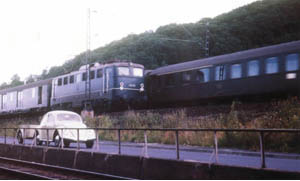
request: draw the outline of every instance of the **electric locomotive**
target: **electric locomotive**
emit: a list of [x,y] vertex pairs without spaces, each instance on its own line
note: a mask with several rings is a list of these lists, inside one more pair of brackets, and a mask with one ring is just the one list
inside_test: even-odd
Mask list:
[[144,66],[142,65],[129,62],[115,62],[104,64],[94,63],[96,64],[82,66],[79,70],[54,78],[52,82],[52,86],[51,107],[55,109],[81,109],[93,107],[94,111],[118,110],[140,104],[146,101],[146,96],[144,92]]

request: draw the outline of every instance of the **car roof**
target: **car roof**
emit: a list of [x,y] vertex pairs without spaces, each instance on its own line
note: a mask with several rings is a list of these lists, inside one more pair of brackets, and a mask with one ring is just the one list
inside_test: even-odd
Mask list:
[[60,114],[74,114],[80,116],[80,115],[75,112],[62,110],[54,110],[56,111],[51,111],[46,114],[50,114],[50,113],[55,115]]
[[150,76],[156,75],[156,76],[173,73],[187,71],[195,69],[203,68],[212,66],[220,64],[229,63],[240,60],[246,60],[263,56],[267,56],[276,54],[291,52],[299,52],[300,48],[300,41],[294,41],[292,42],[284,43],[276,45],[268,46],[260,48],[253,49],[222,55],[191,61],[161,67],[154,70],[149,73]]

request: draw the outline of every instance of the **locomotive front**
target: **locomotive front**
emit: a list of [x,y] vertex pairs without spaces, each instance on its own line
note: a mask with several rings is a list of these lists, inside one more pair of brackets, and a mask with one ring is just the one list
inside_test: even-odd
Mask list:
[[145,104],[146,98],[144,83],[144,66],[139,64],[135,64],[130,62],[131,63],[121,63],[115,64],[115,71],[114,88],[112,92],[113,95],[112,98],[113,107],[125,107],[138,108]]

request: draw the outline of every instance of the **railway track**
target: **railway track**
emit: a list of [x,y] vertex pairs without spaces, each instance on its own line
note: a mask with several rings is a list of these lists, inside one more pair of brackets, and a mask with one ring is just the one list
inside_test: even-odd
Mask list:
[[103,179],[108,180],[116,179],[119,180],[129,180],[135,178],[130,178],[112,175],[106,174],[87,171],[62,167],[43,164],[13,159],[8,158],[0,157],[0,179],[20,179],[25,180],[23,179],[30,180],[58,180],[62,179],[75,180],[96,180],[94,179],[101,180]]

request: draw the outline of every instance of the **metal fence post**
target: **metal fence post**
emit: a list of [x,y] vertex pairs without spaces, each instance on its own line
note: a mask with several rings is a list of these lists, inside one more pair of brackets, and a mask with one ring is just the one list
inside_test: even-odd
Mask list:
[[25,145],[25,137],[26,137],[25,133],[26,129],[24,127],[23,129],[23,145]]
[[98,129],[96,129],[96,150],[99,150],[99,140]]
[[121,131],[122,130],[118,129],[118,154],[121,154]]
[[80,145],[79,144],[79,128],[77,128],[77,149],[79,150]]
[[63,129],[62,127],[61,134],[61,146],[63,150],[64,146],[64,135],[63,137],[64,133],[63,135]]
[[35,142],[34,146],[37,146],[37,131],[38,130],[34,129],[34,140],[35,138],[34,144]]
[[261,168],[266,168],[265,159],[265,155],[264,140],[264,132],[261,131],[259,135],[260,141],[260,145],[261,159]]
[[15,144],[15,141],[17,137],[17,129],[13,129],[13,132],[14,130],[16,134],[15,135],[14,139],[13,140],[13,144]]
[[147,135],[147,131],[144,131],[144,137],[145,141],[144,150],[144,157],[148,157],[148,148]]
[[217,164],[218,162],[218,142],[217,133],[218,132],[214,131],[214,139],[215,153],[215,158]]
[[179,141],[178,130],[175,131],[176,141],[175,139],[176,145],[176,158],[179,159],[180,159],[179,150]]
[[46,145],[48,148],[49,144],[49,130],[50,129],[46,128],[46,132],[47,136]]
[[6,127],[4,130],[4,142],[6,145],[6,133],[7,135],[6,131]]

